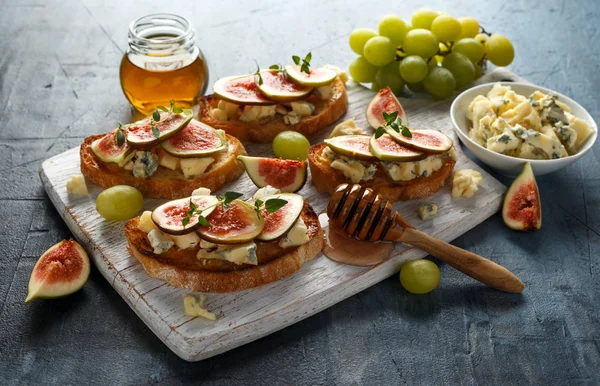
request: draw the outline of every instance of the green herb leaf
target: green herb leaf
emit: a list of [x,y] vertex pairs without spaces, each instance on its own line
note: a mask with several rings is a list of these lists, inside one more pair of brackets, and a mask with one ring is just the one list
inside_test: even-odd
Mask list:
[[270,66],[269,69],[276,71],[281,71],[281,65],[277,64],[274,64]]
[[190,218],[190,217],[185,216],[182,220],[182,224],[184,228],[189,224]]
[[157,106],[157,109],[162,111],[165,112],[169,112],[169,110],[164,106]]
[[225,205],[227,205],[236,199],[237,199],[243,196],[243,194],[237,192],[229,191],[224,194],[223,203]]
[[376,130],[375,134],[375,138],[377,139],[381,137],[386,131],[384,126],[379,126]]
[[398,125],[394,122],[389,125],[394,131],[399,132],[400,132],[400,129]]
[[301,66],[301,72],[308,73],[306,74],[310,75],[310,71],[309,66],[305,63],[304,62]]
[[155,138],[159,138],[160,136],[160,132],[157,127],[152,124],[151,126],[152,132]]
[[122,128],[122,124],[120,123],[119,122],[119,127],[116,132],[116,139],[118,147],[121,147],[124,143],[125,141],[125,137],[124,132]]
[[256,215],[257,213],[257,218],[261,219],[260,218],[260,210],[263,203],[263,201],[259,199],[256,199],[254,204]]
[[260,72],[260,68],[258,64],[259,63],[255,63],[257,64],[257,69],[254,73],[254,75],[258,77],[258,84],[259,86],[263,84],[263,80]]
[[307,64],[310,64],[310,62],[312,58],[312,54],[310,51],[306,56],[304,60]]
[[266,209],[268,213],[272,213],[280,209],[286,205],[287,204],[287,200],[276,198],[272,198],[274,199],[270,199],[265,202],[265,209]]
[[293,55],[295,56],[292,56],[293,61],[296,65],[300,65],[301,59],[299,56]]
[[173,106],[172,112],[176,114],[179,114],[183,112],[183,109],[180,107],[176,107],[178,106],[174,107]]
[[159,122],[160,120],[160,112],[157,110],[155,110],[152,115],[153,119],[155,122]]
[[198,217],[199,224],[202,226],[211,226],[210,222],[204,217],[205,216],[200,215]]
[[412,138],[412,134],[408,127],[404,126],[402,126],[402,129],[401,134],[406,137],[411,138]]
[[170,106],[172,110],[175,104],[175,100],[173,99],[170,100]]

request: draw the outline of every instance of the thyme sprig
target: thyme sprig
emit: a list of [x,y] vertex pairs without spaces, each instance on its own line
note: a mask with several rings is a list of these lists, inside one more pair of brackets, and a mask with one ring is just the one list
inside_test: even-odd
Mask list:
[[386,132],[386,128],[390,127],[390,128],[408,138],[412,138],[412,134],[407,126],[402,124],[402,118],[398,117],[398,111],[393,112],[389,114],[384,111],[383,113],[383,117],[385,121],[385,125],[379,126],[376,130],[375,134],[375,138],[381,137]]
[[121,147],[124,143],[126,138],[125,137],[124,131],[121,123],[119,121],[119,126],[116,132],[116,139],[118,147]]
[[175,102],[172,98],[170,101],[170,107],[168,108],[164,106],[157,106],[156,110],[152,114],[152,118],[150,122],[151,129],[153,134],[155,138],[160,138],[160,132],[155,125],[161,121],[161,116],[160,111],[165,112],[169,114],[163,120],[170,118],[172,114],[178,114],[183,112],[183,109],[181,107],[175,106]]
[[302,59],[298,56],[294,55],[292,58],[295,64],[301,66],[300,68],[301,72],[305,72],[306,74],[310,75],[310,62],[312,58],[312,53],[310,52],[304,57],[306,58]]

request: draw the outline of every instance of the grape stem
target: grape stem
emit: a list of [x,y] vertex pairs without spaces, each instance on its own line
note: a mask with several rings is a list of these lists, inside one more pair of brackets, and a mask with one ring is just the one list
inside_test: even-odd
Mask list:
[[482,33],[486,35],[491,37],[492,34],[491,33],[486,31],[482,26],[480,26],[481,32]]

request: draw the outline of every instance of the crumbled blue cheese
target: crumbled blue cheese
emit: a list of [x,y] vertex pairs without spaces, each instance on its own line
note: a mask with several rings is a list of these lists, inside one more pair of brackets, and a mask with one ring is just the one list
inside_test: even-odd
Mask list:
[[185,294],[184,297],[184,315],[192,317],[202,317],[212,321],[216,321],[216,315],[210,312],[203,307],[206,300],[207,296],[203,294]]
[[463,169],[455,172],[453,178],[452,197],[463,197],[468,198],[473,196],[478,190],[478,186],[482,179],[482,177],[480,173],[474,170],[468,169]]
[[322,151],[321,155],[325,158],[332,161],[337,157],[337,155],[329,146],[325,146]]
[[304,101],[298,101],[294,102],[291,102],[290,105],[292,109],[292,113],[293,112],[300,117],[305,117],[310,116],[314,113],[315,109],[315,106],[311,103]]
[[332,87],[329,85],[325,86],[323,86],[316,89],[316,93],[320,96],[320,99],[324,100],[328,100],[332,95],[333,93]]
[[439,155],[433,155],[419,161],[411,162],[394,162],[384,161],[382,164],[389,177],[394,181],[408,181],[420,177],[429,177],[443,166],[444,159],[453,155],[449,152]]
[[215,159],[211,157],[204,157],[200,158],[182,158],[180,161],[180,166],[185,178],[191,178],[202,174],[205,172],[209,165],[213,163]]
[[210,110],[211,115],[217,120],[222,121],[228,121],[229,117],[228,119],[227,113],[223,110],[219,108],[215,108]]
[[332,70],[337,73],[338,78],[344,83],[346,83],[349,79],[348,75],[345,71],[341,70],[338,66],[328,64],[322,67],[328,69]]
[[201,187],[199,188],[198,188],[193,191],[192,192],[191,196],[207,196],[211,195],[211,190],[207,188]]
[[584,143],[586,142],[589,137],[591,137],[594,131],[585,121],[576,117],[568,112],[564,113],[568,117],[570,127],[576,132],[576,140],[574,146],[577,152],[579,151]]
[[355,123],[354,119],[349,119],[337,125],[329,136],[330,138],[338,136],[349,135],[360,135],[365,133],[362,128],[357,127],[356,123]]
[[280,190],[269,185],[266,186],[257,190],[253,197],[254,200],[259,200],[259,199],[263,201],[267,198],[276,194],[278,194],[282,192]]
[[418,206],[417,211],[420,218],[424,221],[428,220],[436,216],[438,208],[436,204],[432,203],[423,203]]
[[242,112],[239,117],[239,121],[240,120],[244,122],[248,122],[256,120],[260,120],[266,118],[274,116],[276,113],[276,105],[269,105],[267,106],[244,106]]
[[304,244],[309,241],[308,230],[306,225],[301,216],[300,216],[289,231],[280,239],[279,244],[282,248],[286,248],[300,245]]
[[152,230],[158,230],[157,226],[156,226],[151,217],[152,213],[151,211],[144,211],[140,217],[138,225],[138,227],[141,231],[145,233],[149,233]]
[[157,170],[159,165],[158,162],[158,156],[154,153],[147,151],[136,151],[134,156],[131,161],[131,169],[135,177],[144,179],[152,176]]
[[172,170],[177,170],[180,166],[180,159],[171,155],[164,151],[161,151],[158,157],[159,161],[159,165],[169,169]]
[[67,193],[71,195],[88,196],[88,191],[87,186],[83,174],[76,174],[69,179],[66,184]]
[[197,259],[212,259],[225,260],[237,264],[248,264],[257,265],[258,261],[256,253],[256,244],[253,242],[243,244],[229,245],[214,244],[202,240],[200,243],[200,249],[197,254]]
[[195,232],[191,232],[183,235],[171,235],[169,236],[177,247],[182,250],[195,247],[200,241],[199,236]]
[[165,252],[173,246],[174,242],[167,236],[158,230],[152,229],[148,234],[148,239],[152,247],[155,254],[161,254]]
[[374,176],[377,170],[376,164],[363,162],[344,156],[337,156],[335,160],[330,164],[331,168],[341,171],[345,177],[354,183],[371,180]]

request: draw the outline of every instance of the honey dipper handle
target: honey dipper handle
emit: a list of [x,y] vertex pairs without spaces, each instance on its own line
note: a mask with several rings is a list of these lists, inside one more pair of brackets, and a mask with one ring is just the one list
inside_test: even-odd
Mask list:
[[521,293],[524,288],[523,282],[515,275],[505,268],[483,257],[440,240],[432,237],[416,229],[406,228],[397,239],[398,240],[419,248],[438,258],[471,277],[487,285],[496,289],[511,293]]

